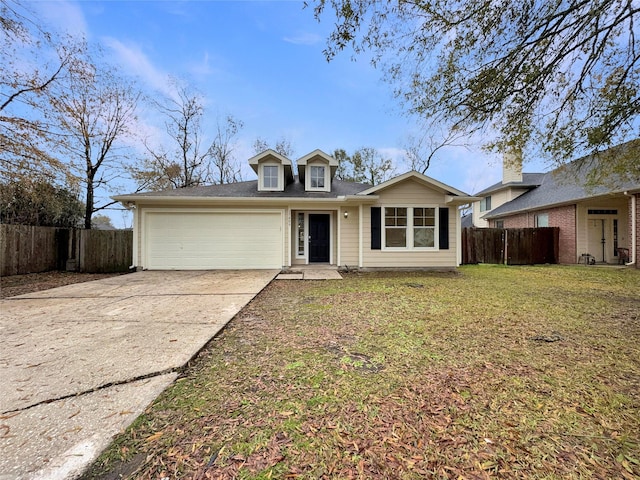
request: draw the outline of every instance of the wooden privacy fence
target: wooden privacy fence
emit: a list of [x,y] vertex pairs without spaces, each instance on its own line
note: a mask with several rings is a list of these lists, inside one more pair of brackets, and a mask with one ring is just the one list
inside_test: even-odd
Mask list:
[[469,264],[486,263],[495,264],[522,265],[541,264],[553,264],[558,263],[559,253],[559,228],[555,227],[539,228],[504,229],[492,228],[463,228],[462,233],[462,264]]
[[127,230],[88,230],[1,224],[0,229],[0,275],[4,276],[67,269],[90,273],[126,272],[132,263],[133,233]]

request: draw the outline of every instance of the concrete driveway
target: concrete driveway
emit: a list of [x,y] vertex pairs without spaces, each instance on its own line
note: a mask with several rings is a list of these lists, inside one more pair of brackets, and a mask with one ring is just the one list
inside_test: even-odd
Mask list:
[[77,477],[111,441],[115,435],[128,426],[176,377],[180,369],[280,272],[273,270],[248,271],[141,272],[0,300],[0,479],[64,479]]

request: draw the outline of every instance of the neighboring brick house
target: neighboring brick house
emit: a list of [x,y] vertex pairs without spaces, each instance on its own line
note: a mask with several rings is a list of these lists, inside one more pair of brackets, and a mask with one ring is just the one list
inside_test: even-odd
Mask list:
[[[473,203],[473,226],[479,227],[519,228],[538,227],[560,227],[559,263],[569,264],[591,261],[599,263],[629,263],[639,267],[640,258],[640,182],[626,181],[615,187],[599,186],[588,186],[587,177],[592,168],[597,168],[597,162],[591,162],[589,168],[577,167],[587,162],[574,162],[547,173],[521,173],[521,166],[513,162],[505,162],[502,181],[476,194],[483,200]],[[624,258],[628,251],[629,259]]]

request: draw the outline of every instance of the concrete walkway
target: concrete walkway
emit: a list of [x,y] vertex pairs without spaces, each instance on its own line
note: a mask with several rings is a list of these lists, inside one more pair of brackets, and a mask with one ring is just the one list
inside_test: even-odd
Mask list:
[[71,479],[77,477],[110,443],[113,437],[129,425],[177,376],[179,370],[280,272],[273,271],[141,272],[0,300],[0,479]]
[[342,280],[342,277],[335,266],[314,266],[305,265],[303,266],[297,266],[291,267],[287,270],[279,274],[275,279],[282,280]]

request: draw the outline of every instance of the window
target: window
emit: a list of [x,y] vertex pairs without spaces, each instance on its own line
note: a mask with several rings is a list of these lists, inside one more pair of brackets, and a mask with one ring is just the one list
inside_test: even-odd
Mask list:
[[534,220],[534,224],[536,228],[544,227],[548,227],[549,225],[549,218],[548,214],[544,213],[546,214],[540,214],[536,215]]
[[[439,209],[435,207],[384,207],[383,212],[384,216],[382,238],[381,244],[383,249],[404,249],[408,250],[419,249],[430,249],[439,248],[438,244],[446,245],[446,240],[438,240],[438,235],[442,233],[448,235],[446,227],[439,231],[438,222]],[[446,213],[445,224],[448,220],[448,210],[440,208],[440,213]]]
[[298,234],[297,239],[297,257],[304,257],[305,253],[305,213],[298,213],[297,218],[297,230]]
[[482,198],[480,204],[480,210],[481,212],[491,210],[491,196],[487,196],[487,197]]
[[393,207],[385,207],[385,247],[407,248],[407,208]]
[[500,229],[504,228],[504,221],[502,220],[496,220],[495,223],[495,228],[500,228]]
[[263,188],[268,189],[278,189],[278,178],[279,174],[278,170],[279,170],[278,166],[274,165],[263,165]]
[[325,188],[325,166],[310,166],[310,187],[315,189],[316,188]]
[[421,248],[429,247],[433,248],[435,245],[435,233],[436,217],[435,208],[413,208],[413,244],[414,248]]

